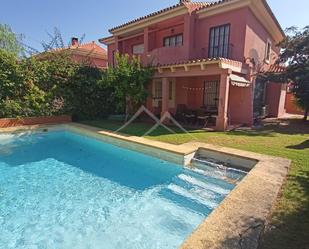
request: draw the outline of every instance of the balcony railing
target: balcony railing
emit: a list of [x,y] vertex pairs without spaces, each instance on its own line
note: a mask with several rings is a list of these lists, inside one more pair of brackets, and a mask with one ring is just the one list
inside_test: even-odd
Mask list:
[[143,62],[146,63],[152,63],[153,65],[174,63],[182,60],[186,60],[188,56],[184,47],[185,46],[179,46],[175,47],[163,47],[154,49],[143,56]]
[[187,50],[186,52],[185,46],[173,47],[166,47],[156,48],[150,51],[139,56],[144,64],[160,65],[169,64],[177,62],[186,61],[190,59],[218,58],[225,58],[233,60],[240,60],[235,55],[234,44],[229,44],[224,46],[208,47],[203,47],[205,48],[195,50],[193,54],[189,54]]

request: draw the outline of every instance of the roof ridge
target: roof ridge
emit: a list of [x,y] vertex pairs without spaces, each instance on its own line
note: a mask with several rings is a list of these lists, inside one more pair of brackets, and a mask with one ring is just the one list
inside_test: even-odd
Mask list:
[[[62,48],[54,48],[49,51],[50,52],[58,52],[64,50],[76,50],[74,51],[81,50],[81,51],[83,50],[85,51],[86,50],[93,53],[101,53],[105,55],[107,54],[107,50],[99,45],[94,41],[92,41],[90,42],[83,43],[76,45],[78,46],[71,46],[73,45],[66,46]],[[86,47],[90,45],[93,45],[93,47]],[[97,50],[100,49],[100,51]]]

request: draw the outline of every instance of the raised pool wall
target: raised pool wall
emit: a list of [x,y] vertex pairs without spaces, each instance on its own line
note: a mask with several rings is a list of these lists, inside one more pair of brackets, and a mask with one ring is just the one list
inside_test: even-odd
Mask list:
[[15,127],[0,129],[0,132],[9,132],[50,129],[51,130],[62,130],[64,129],[88,136],[122,147],[160,158],[164,160],[183,165],[189,165],[196,152],[204,156],[211,158],[247,169],[249,173],[222,202],[186,240],[180,248],[183,249],[256,249],[265,226],[288,173],[291,161],[283,158],[268,156],[240,150],[196,142],[192,142],[180,145],[174,145],[133,136],[126,136],[105,131],[85,125],[71,123],[62,125],[50,126],[42,125]]
[[67,115],[62,115],[60,116],[51,116],[35,117],[15,118],[1,118],[0,121],[0,129],[3,128],[15,127],[26,126],[37,125],[56,124],[60,124],[72,122],[72,120],[71,116]]

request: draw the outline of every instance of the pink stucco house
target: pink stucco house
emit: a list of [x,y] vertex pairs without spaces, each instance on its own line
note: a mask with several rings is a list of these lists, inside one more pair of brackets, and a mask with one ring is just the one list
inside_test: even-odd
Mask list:
[[183,0],[175,5],[115,27],[109,30],[112,36],[98,40],[108,46],[108,60],[109,66],[113,66],[116,52],[139,56],[144,64],[151,63],[157,68],[149,89],[151,94],[147,101],[147,108],[158,114],[167,111],[176,114],[180,108],[188,110],[203,110],[212,114],[215,118],[214,125],[217,130],[226,130],[229,125],[237,125],[241,124],[251,126],[257,116],[261,115],[263,105],[268,106],[268,112],[270,116],[280,116],[285,112],[284,107],[286,86],[277,84],[266,84],[258,81],[256,76],[258,71],[276,70],[278,69],[271,67],[280,51],[275,45],[284,38],[284,34],[276,18],[265,0],[224,0],[210,3],[204,2],[195,3],[188,0]]

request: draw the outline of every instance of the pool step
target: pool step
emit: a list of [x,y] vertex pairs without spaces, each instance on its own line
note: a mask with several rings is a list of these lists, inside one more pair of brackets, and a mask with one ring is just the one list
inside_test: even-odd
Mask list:
[[230,192],[234,187],[234,185],[221,179],[217,179],[209,176],[207,172],[203,172],[202,170],[197,171],[189,169],[185,169],[183,173],[174,178],[172,182],[163,190],[161,194],[166,198],[171,199],[174,203],[178,203],[196,212],[207,213],[211,212]]
[[244,171],[239,169],[228,167],[218,162],[216,162],[210,159],[204,158],[193,158],[191,162],[191,166],[195,172],[214,178],[219,179],[226,181],[235,185],[244,178],[247,174],[248,173]]
[[223,195],[227,195],[230,191],[230,190],[219,186],[212,183],[195,178],[189,175],[183,174],[182,174],[177,177],[184,181],[188,183],[199,187],[202,189],[206,189],[215,193]]

